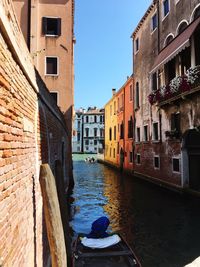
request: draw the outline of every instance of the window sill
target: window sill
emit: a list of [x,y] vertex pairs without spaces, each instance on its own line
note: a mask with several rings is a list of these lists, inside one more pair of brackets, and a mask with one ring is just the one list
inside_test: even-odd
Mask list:
[[169,13],[169,12],[163,17],[162,22],[168,17]]
[[58,35],[50,34],[46,34],[43,36],[47,37],[51,37],[56,38],[60,36]]
[[58,77],[60,75],[58,74],[45,74],[45,76],[50,77]]
[[152,140],[152,143],[156,143],[154,144],[160,143],[160,140]]
[[155,29],[151,29],[151,34],[152,36],[157,29],[157,26]]

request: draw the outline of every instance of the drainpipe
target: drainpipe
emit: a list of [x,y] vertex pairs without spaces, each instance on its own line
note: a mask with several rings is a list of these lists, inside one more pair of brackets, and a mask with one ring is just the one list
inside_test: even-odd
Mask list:
[[28,20],[27,25],[28,23],[27,28],[27,45],[30,52],[30,45],[31,31],[31,0],[28,0]]

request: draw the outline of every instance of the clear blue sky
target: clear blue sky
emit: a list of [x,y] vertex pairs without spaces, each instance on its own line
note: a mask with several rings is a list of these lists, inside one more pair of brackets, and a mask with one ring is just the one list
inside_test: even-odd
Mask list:
[[92,106],[103,107],[108,102],[112,95],[112,88],[116,88],[117,90],[123,85],[126,80],[127,76],[130,76],[132,72],[132,40],[130,37],[135,28],[149,6],[153,0],[75,0],[75,35],[76,39],[75,50],[75,109],[82,107],[85,108]]

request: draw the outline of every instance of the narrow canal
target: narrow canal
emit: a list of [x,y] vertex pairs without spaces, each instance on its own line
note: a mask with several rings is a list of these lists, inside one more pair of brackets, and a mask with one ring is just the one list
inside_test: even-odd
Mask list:
[[71,206],[72,215],[71,226],[75,235],[77,233],[89,233],[92,221],[103,215],[108,216],[111,222],[110,231],[119,232],[124,235],[129,244],[136,252],[141,262],[143,267],[182,267],[200,256],[200,200],[181,196],[135,178],[122,175],[112,169],[98,163],[90,164],[84,162],[83,157],[78,156],[74,156],[74,171],[75,187],[73,193],[74,201]]

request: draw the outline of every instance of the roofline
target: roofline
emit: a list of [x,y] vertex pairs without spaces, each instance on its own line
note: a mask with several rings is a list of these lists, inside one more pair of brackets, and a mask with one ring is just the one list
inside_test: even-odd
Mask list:
[[156,5],[156,1],[154,0],[152,4],[150,5],[141,19],[135,29],[131,35],[131,38],[135,37],[136,34],[142,25],[146,18],[149,14],[155,5]]
[[132,78],[133,80],[134,75],[132,73],[130,76],[126,81],[119,89],[111,98],[104,106],[104,109],[116,96],[120,95],[119,94],[122,90],[127,84]]

